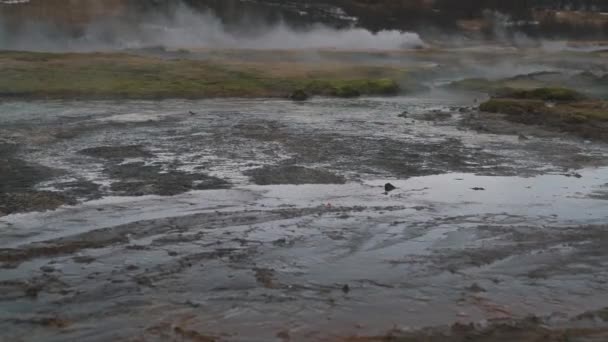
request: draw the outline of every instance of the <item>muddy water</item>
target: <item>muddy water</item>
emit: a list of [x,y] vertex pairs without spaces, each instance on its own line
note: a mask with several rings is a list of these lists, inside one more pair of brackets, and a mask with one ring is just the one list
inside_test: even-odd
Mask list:
[[[301,104],[277,100],[232,100],[133,102],[14,102],[0,104],[1,142],[18,146],[13,157],[52,173],[30,190],[62,192],[80,203],[52,211],[17,213],[0,218],[0,336],[6,340],[49,341],[82,340],[203,340],[204,335],[235,341],[272,340],[289,335],[296,340],[317,340],[338,335],[381,333],[393,328],[420,327],[534,314],[567,317],[608,306],[607,229],[608,150],[604,146],[505,122],[500,134],[482,134],[468,127],[485,123],[462,120],[471,112],[475,97],[436,92],[420,97],[372,98],[348,100],[317,99]],[[385,195],[383,185],[389,181],[398,188]],[[523,131],[529,140],[517,139]]]

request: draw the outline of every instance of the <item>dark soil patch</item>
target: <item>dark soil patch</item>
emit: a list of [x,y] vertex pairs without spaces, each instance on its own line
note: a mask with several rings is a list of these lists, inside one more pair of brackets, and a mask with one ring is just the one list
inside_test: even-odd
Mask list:
[[75,201],[69,197],[59,193],[44,191],[27,191],[29,192],[7,193],[0,193],[0,217],[4,214],[9,214],[23,212],[53,210],[65,204],[75,204]]
[[252,181],[259,185],[288,184],[345,184],[345,178],[328,171],[308,168],[305,167],[289,165],[290,166],[268,166],[261,168],[247,171],[245,174],[251,177]]
[[100,185],[86,180],[77,180],[75,181],[63,182],[55,184],[53,186],[67,196],[76,198],[89,200],[98,199],[102,197],[100,189]]
[[0,193],[11,192],[19,192],[28,190],[38,183],[45,180],[49,179],[59,173],[56,170],[40,165],[24,161],[15,157],[17,150],[17,146],[6,144],[0,146]]
[[0,216],[9,214],[22,212],[51,210],[65,204],[71,204],[75,203],[71,197],[57,193],[45,191],[38,191],[34,189],[35,185],[42,181],[47,180],[59,174],[59,171],[40,165],[34,163],[30,163],[15,157],[18,148],[16,145],[8,144],[2,144],[0,147]]
[[[546,89],[542,88],[531,91],[521,91],[512,93],[507,97],[497,97],[481,104],[479,109],[484,112],[504,114],[506,119],[513,122],[541,126],[570,133],[586,139],[608,141],[608,102],[596,100],[583,100],[578,93],[564,89]],[[547,99],[562,102],[552,103],[546,103]]]
[[222,189],[229,187],[229,183],[221,179],[203,174],[196,173],[188,173],[183,171],[175,170],[163,171],[160,165],[146,165],[143,163],[131,163],[127,164],[111,166],[106,169],[106,173],[111,177],[120,181],[111,184],[111,190],[121,195],[131,196],[154,195],[171,196],[193,190]]
[[89,148],[81,150],[79,153],[98,158],[111,159],[143,158],[146,158],[155,156],[153,154],[147,151],[138,145],[130,145],[128,146],[105,146]]

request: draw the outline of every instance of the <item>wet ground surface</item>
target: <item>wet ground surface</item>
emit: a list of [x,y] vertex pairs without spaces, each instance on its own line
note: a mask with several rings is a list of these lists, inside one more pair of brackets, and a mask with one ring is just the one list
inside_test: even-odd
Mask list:
[[[568,318],[608,306],[607,201],[608,149],[602,144],[478,115],[473,108],[476,96],[434,92],[423,96],[340,100],[318,99],[302,103],[277,100],[249,100],[73,102],[7,102],[0,104],[0,156],[5,164],[0,169],[2,189],[0,227],[0,337],[11,341],[204,340],[208,337],[237,341],[316,340],[355,334],[374,335],[396,328],[416,328],[501,318],[520,318],[532,315]],[[397,188],[384,194],[387,181]],[[19,206],[13,198],[25,198]]]

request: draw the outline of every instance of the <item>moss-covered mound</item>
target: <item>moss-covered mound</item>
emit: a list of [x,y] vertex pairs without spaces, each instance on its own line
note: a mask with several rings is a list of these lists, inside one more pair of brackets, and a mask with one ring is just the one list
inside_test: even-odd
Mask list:
[[583,137],[604,140],[608,140],[608,101],[594,100],[587,99],[576,91],[560,88],[541,88],[533,90],[512,92],[505,97],[495,97],[481,104],[479,109],[483,112],[506,114],[507,119],[520,123],[541,125],[560,128],[561,130],[575,133]]
[[311,94],[318,95],[341,97],[347,98],[352,97],[356,97],[364,94],[367,95],[397,95],[400,91],[400,86],[396,81],[389,79],[378,79],[374,80],[358,79],[353,80],[315,80],[308,82],[305,86],[305,90]]
[[518,99],[538,100],[549,101],[578,101],[583,100],[587,97],[577,91],[565,88],[557,88],[546,87],[542,88],[539,88],[527,90],[528,89],[518,90],[514,90],[508,91],[502,94],[503,97]]

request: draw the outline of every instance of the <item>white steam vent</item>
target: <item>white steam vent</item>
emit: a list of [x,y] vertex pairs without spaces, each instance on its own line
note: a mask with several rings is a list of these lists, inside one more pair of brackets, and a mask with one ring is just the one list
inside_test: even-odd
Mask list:
[[75,37],[43,24],[31,22],[24,26],[16,33],[6,34],[0,33],[0,49],[43,50],[47,51],[68,50],[85,51],[164,46],[170,48],[236,48],[259,49],[372,49],[391,50],[417,48],[425,46],[418,34],[398,31],[384,31],[373,33],[367,30],[358,28],[335,29],[321,24],[314,25],[306,29],[296,30],[284,24],[265,26],[261,24],[244,26],[239,30],[229,32],[219,18],[211,14],[197,12],[183,5],[171,17],[159,16],[141,17],[138,23],[122,22],[114,20],[99,20],[90,24]]

